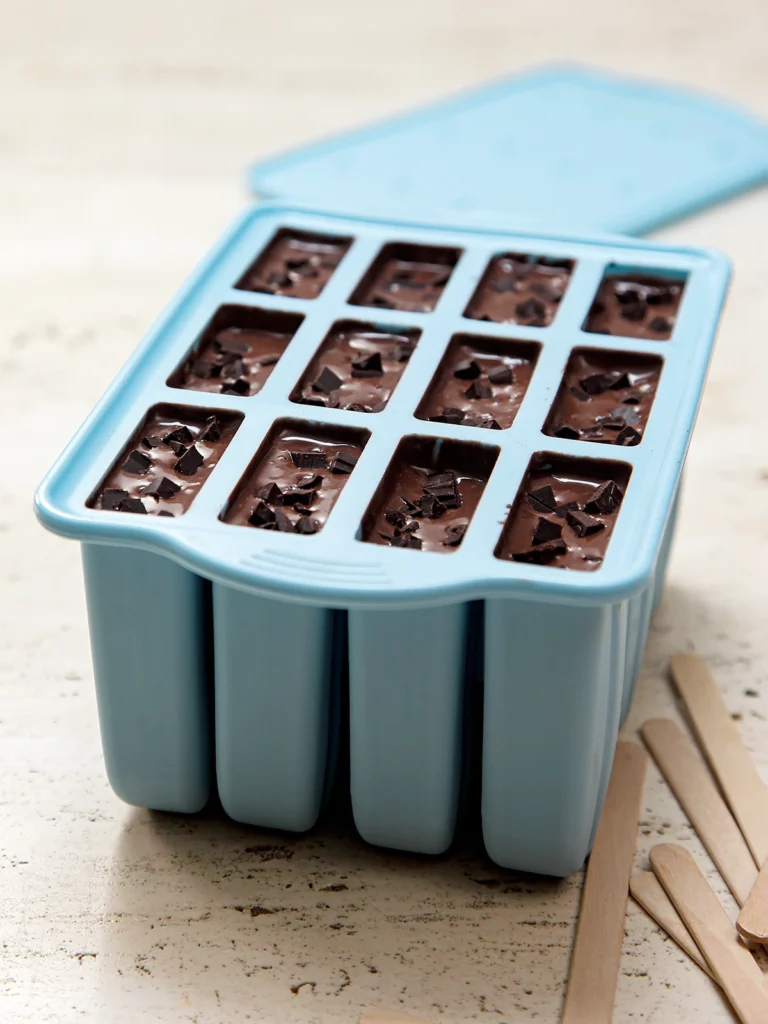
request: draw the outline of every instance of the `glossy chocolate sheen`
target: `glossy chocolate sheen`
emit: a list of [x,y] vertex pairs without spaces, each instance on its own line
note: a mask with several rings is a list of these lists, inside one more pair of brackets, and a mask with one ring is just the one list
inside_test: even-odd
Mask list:
[[[498,455],[498,450],[495,446],[424,437],[410,436],[402,440],[363,518],[362,525],[362,540],[375,544],[408,548],[407,538],[411,533],[417,540],[420,550],[450,554],[459,547],[482,495]],[[458,497],[458,507],[437,508],[438,515],[424,514],[409,506],[417,505],[429,493],[425,487],[435,474],[449,474],[454,478]],[[401,511],[404,522],[400,528],[391,519]]]
[[[543,453],[534,457],[508,517],[495,553],[498,558],[578,571],[595,571],[601,567],[621,506],[610,512],[600,512],[589,504],[598,487],[611,482],[618,488],[619,501],[623,500],[631,471],[628,464],[598,460],[570,458]],[[546,544],[557,545],[557,539],[546,540],[534,545],[537,532],[541,535],[556,534],[558,529],[566,550],[549,559]],[[530,495],[551,487],[558,511],[546,509]],[[580,536],[578,522],[575,527],[569,520],[569,511],[582,517],[591,525],[600,524],[601,529]],[[571,509],[563,508],[572,503],[576,506]],[[542,519],[549,526],[541,526]]]
[[320,235],[288,229],[281,229],[235,287],[241,289],[303,299],[314,299],[319,295],[352,243],[350,238]]
[[415,415],[420,419],[456,422],[456,416],[445,417],[444,410],[460,410],[465,416],[459,423],[469,426],[509,428],[514,421],[531,379],[540,348],[538,344],[479,337],[462,333],[453,338]]
[[[332,327],[291,394],[291,401],[303,404],[317,405],[363,412],[378,412],[386,406],[406,366],[420,334],[418,330],[408,328],[397,332],[378,328],[372,324],[341,320]],[[365,369],[367,361],[380,359],[380,369]]]
[[622,446],[633,446],[641,441],[658,387],[663,360],[655,356],[591,349],[579,349],[572,353],[544,430],[548,435]]
[[[111,511],[142,512],[131,500],[138,501],[146,514],[180,517],[187,510],[233,438],[242,420],[241,414],[216,410],[196,409],[180,406],[159,405],[151,409],[141,426],[134,434],[88,503],[88,507]],[[186,429],[192,440],[167,442],[162,439]],[[123,507],[116,506],[115,492],[126,492],[128,498]],[[151,494],[159,485],[160,495]]]
[[219,309],[199,340],[182,364],[168,380],[169,386],[208,392],[239,395],[247,397],[258,393],[272,372],[303,319],[300,315],[243,306],[224,306]]
[[429,312],[434,309],[448,281],[459,256],[459,251],[454,249],[410,245],[402,243],[391,243],[383,248],[355,291],[351,299],[351,304],[414,312]]
[[551,324],[567,288],[574,264],[573,260],[562,260],[516,253],[507,253],[493,258],[463,315],[473,319],[538,327],[545,327]]
[[636,273],[616,274],[609,272],[603,279],[584,325],[584,330],[593,333],[657,340],[668,340],[671,336],[684,289],[685,280]]
[[[237,486],[221,519],[227,523],[244,526],[258,526],[250,518],[262,501],[268,510],[262,512],[266,522],[258,527],[287,532],[317,533],[323,527],[369,438],[368,432],[291,420],[279,420],[275,424]],[[270,490],[270,485],[277,485],[282,495]],[[269,510],[276,515],[276,521],[271,521]],[[296,500],[297,492],[301,500],[305,495],[308,501]],[[297,531],[296,526],[302,520],[306,520]]]

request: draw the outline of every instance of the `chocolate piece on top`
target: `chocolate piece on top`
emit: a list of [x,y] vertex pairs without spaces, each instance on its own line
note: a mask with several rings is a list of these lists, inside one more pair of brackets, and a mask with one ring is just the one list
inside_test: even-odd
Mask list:
[[[114,512],[130,512],[155,516],[176,517],[184,513],[231,441],[242,420],[240,413],[217,412],[213,416],[209,410],[159,404],[151,410],[99,487],[88,501],[88,507]],[[143,450],[135,448],[141,443]]]
[[685,285],[685,278],[668,278],[657,274],[631,271],[624,272],[609,268],[602,280],[583,329],[592,333],[616,335],[657,340],[665,340],[671,337]]
[[605,444],[632,445],[640,443],[651,411],[660,380],[662,360],[655,355],[583,348],[572,351],[562,381],[544,428],[545,434]]
[[496,257],[489,264],[465,312],[465,316],[475,319],[506,323],[516,323],[528,326],[545,327],[551,324],[567,288],[575,262],[569,259],[550,259],[518,253],[507,253]]
[[511,426],[521,405],[532,375],[540,348],[536,343],[459,334],[453,337],[416,412],[417,418],[493,429],[505,429]]
[[[240,481],[221,517],[227,523],[308,535],[321,530],[370,436],[364,431],[284,419],[276,422]],[[261,506],[275,514],[273,519]]]
[[316,234],[290,229],[280,229],[237,284],[236,288],[296,298],[313,299],[319,295],[352,242],[351,238]]
[[391,243],[384,246],[354,292],[350,300],[351,304],[418,312],[430,312],[436,305],[458,259],[459,251],[454,249],[412,245],[403,243]]
[[617,462],[575,458],[541,452],[533,458],[510,511],[495,552],[497,558],[511,561],[581,571],[595,571],[602,564],[631,472],[630,465]]
[[328,408],[339,407],[348,411],[369,413],[381,411],[386,405],[408,363],[402,357],[404,345],[409,354],[421,333],[414,329],[387,329],[355,321],[338,321],[331,328],[291,394],[291,401],[303,404],[321,404]]
[[[449,553],[459,547],[479,501],[498,454],[498,448],[471,442],[413,436],[402,439],[363,518],[362,539],[370,543],[399,547],[418,548],[423,551]],[[418,545],[411,540],[417,534]]]

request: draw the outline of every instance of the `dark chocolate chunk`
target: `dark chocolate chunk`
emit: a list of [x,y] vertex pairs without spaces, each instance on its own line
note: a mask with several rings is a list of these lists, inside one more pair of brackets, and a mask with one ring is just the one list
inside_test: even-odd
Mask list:
[[301,400],[302,403],[314,406],[326,407],[328,403],[322,398],[318,396],[314,396],[307,394],[303,394]]
[[193,363],[192,370],[193,374],[198,377],[204,379],[213,379],[219,377],[221,372],[221,366],[214,362],[208,359],[200,358]]
[[515,308],[515,312],[518,317],[524,320],[531,321],[533,326],[543,325],[547,310],[544,304],[537,299],[532,298],[518,304]]
[[296,487],[284,487],[280,497],[280,504],[288,506],[299,503],[306,507],[310,507],[316,499],[316,492],[313,490],[308,490]]
[[657,333],[667,333],[672,330],[673,322],[671,318],[662,316],[657,316],[652,318],[648,325],[649,329]]
[[369,413],[371,411],[371,407],[365,404],[357,402],[352,402],[343,407],[348,411]]
[[555,427],[553,431],[553,435],[561,438],[570,439],[579,439],[580,435],[578,430],[566,424],[560,424]]
[[263,367],[272,366],[278,363],[281,355],[277,353],[273,353],[262,356],[258,360],[258,364]]
[[643,320],[647,311],[647,307],[645,301],[640,301],[624,304],[620,307],[620,314],[623,318],[633,322],[639,322]]
[[343,384],[343,379],[336,374],[330,367],[325,366],[317,379],[313,382],[312,386],[314,390],[328,394],[337,389]]
[[559,504],[554,513],[560,517],[566,517],[568,512],[572,510],[578,510],[579,506],[575,500]]
[[247,396],[250,392],[250,383],[244,378],[240,378],[236,380],[222,384],[220,390],[222,394],[232,394],[242,396]]
[[101,497],[102,509],[105,510],[115,511],[119,510],[122,501],[128,498],[128,492],[124,490],[113,488],[107,488],[102,493]]
[[204,461],[204,455],[193,445],[180,457],[173,467],[176,472],[186,476],[191,476],[195,474]]
[[270,504],[279,504],[282,498],[282,490],[275,482],[271,482],[259,488],[256,492],[256,496],[260,498],[264,501]]
[[175,517],[175,515],[172,511],[168,510],[160,510],[157,514],[158,517]]
[[397,346],[397,362],[408,362],[415,348],[415,342],[409,339],[403,339],[398,341]]
[[456,366],[453,372],[454,377],[464,380],[476,380],[481,374],[481,368],[478,363],[473,360],[469,360],[461,363]]
[[294,466],[303,469],[324,469],[328,468],[328,456],[323,452],[312,452],[301,451],[289,453]]
[[[447,505],[433,493],[426,493],[414,502],[424,517],[433,519],[440,518],[447,510]],[[420,512],[414,511],[414,516]],[[452,498],[451,494],[448,498]]]
[[141,442],[142,446],[148,449],[152,449],[160,446],[164,444],[163,439],[156,435],[151,435],[143,438]]
[[392,547],[396,547],[418,549],[422,548],[422,540],[413,533],[402,533],[393,535],[390,539],[390,543]]
[[619,431],[623,429],[626,424],[624,420],[620,415],[611,414],[607,416],[598,418],[602,428],[613,431]]
[[468,522],[455,522],[445,527],[445,538],[443,541],[443,545],[455,547],[461,543],[468,526]]
[[569,390],[578,401],[582,402],[586,402],[590,401],[590,396],[586,393],[580,388],[573,386],[571,386]]
[[295,523],[294,532],[300,534],[309,535],[317,533],[320,528],[320,523],[316,520],[303,516]]
[[533,564],[547,564],[551,562],[560,555],[565,554],[568,549],[566,543],[561,539],[557,539],[531,548],[525,551],[513,553],[512,557],[514,561]]
[[487,376],[490,383],[499,386],[513,383],[513,372],[511,367],[505,364],[503,364],[492,368],[488,371]]
[[350,453],[343,452],[339,452],[332,459],[329,467],[332,472],[348,474],[352,472],[357,463],[359,457]]
[[641,417],[637,410],[631,406],[622,405],[613,410],[610,415],[615,418],[620,419],[627,425],[633,426],[640,421]]
[[396,304],[382,296],[376,295],[371,298],[369,305],[389,309],[396,309]]
[[611,388],[616,390],[628,388],[632,385],[630,379],[626,372],[615,371],[616,380],[611,384]]
[[220,331],[216,336],[213,343],[223,352],[235,355],[242,355],[248,353],[250,349],[249,343],[242,338],[242,329],[233,327]]
[[406,524],[406,517],[405,512],[401,509],[387,509],[385,512],[385,519],[389,524],[401,530]]
[[170,441],[169,446],[177,457],[182,456],[187,449],[185,445],[180,442],[176,441]]
[[536,546],[556,540],[562,536],[562,524],[554,522],[540,516],[532,536],[531,545]]
[[557,502],[552,488],[549,484],[528,493],[525,496],[528,503],[535,511],[547,513],[555,512],[557,508]]
[[463,420],[465,416],[465,411],[454,407],[444,407],[442,410],[442,422],[453,424],[460,424]]
[[464,396],[471,399],[486,399],[491,398],[493,394],[492,389],[490,384],[477,378],[464,392]]
[[456,477],[454,473],[450,471],[438,471],[429,475],[423,489],[430,491],[437,489],[447,487],[455,488],[457,483]]
[[199,441],[207,441],[214,442],[219,440],[221,436],[221,427],[217,417],[214,415],[208,417],[204,426],[199,436]]
[[607,480],[598,486],[584,505],[584,510],[588,513],[611,514],[619,508],[624,496],[617,484],[611,480]]
[[358,378],[376,377],[383,375],[383,368],[381,356],[380,352],[374,352],[352,362],[351,367],[351,376]]
[[259,527],[263,527],[269,524],[275,523],[276,519],[276,514],[264,501],[259,500],[252,511],[249,517],[249,523],[254,526]]
[[274,511],[275,521],[278,531],[283,532],[294,532],[294,522],[279,508]]
[[119,511],[131,513],[147,514],[147,511],[143,503],[140,498],[129,496],[120,503]]
[[577,536],[582,537],[588,536],[605,528],[604,523],[580,511],[574,510],[568,512],[566,516],[566,521]]
[[680,290],[678,286],[664,287],[654,286],[650,286],[646,289],[645,300],[650,305],[664,305],[672,303]]
[[627,425],[621,430],[616,439],[616,444],[622,446],[633,446],[639,443],[641,439],[641,435],[633,426]]
[[314,489],[320,486],[324,480],[321,474],[308,474],[299,478],[297,482],[297,486],[304,489]]
[[122,467],[123,471],[131,474],[140,475],[146,474],[152,466],[152,460],[141,451],[134,449],[128,456]]
[[617,371],[592,374],[580,380],[579,383],[580,388],[590,396],[596,395],[600,395],[613,388],[618,387],[628,386],[628,381],[626,385],[617,383],[621,380],[626,378],[626,374],[622,374]]
[[621,305],[632,305],[642,301],[643,299],[641,292],[637,285],[633,282],[621,281],[617,281],[614,286],[614,292],[617,302]]
[[153,483],[146,493],[158,499],[167,499],[173,497],[181,488],[176,482],[165,476],[161,476],[158,480]]
[[163,441],[168,445],[172,445],[173,442],[183,445],[185,448],[193,443],[194,439],[193,435],[187,427],[183,425],[164,435]]

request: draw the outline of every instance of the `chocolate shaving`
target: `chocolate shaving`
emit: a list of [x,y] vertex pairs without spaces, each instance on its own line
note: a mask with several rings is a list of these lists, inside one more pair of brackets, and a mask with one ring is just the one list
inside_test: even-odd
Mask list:
[[178,460],[173,467],[176,472],[186,476],[191,476],[195,474],[204,461],[204,456],[193,444]]
[[584,505],[584,511],[588,513],[611,514],[618,509],[623,499],[623,493],[614,481],[608,480],[598,486]]
[[149,471],[153,464],[151,459],[141,451],[134,449],[128,456],[122,467],[125,472],[136,475],[144,475]]

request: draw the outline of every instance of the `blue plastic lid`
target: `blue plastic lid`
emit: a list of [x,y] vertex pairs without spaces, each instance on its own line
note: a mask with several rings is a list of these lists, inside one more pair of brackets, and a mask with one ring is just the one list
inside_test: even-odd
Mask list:
[[389,120],[298,149],[254,165],[249,172],[250,188],[261,197],[290,199],[356,214],[412,214],[439,223],[455,219],[457,212],[474,211],[503,215],[504,221],[559,229],[642,233],[768,178],[768,126],[748,113],[720,101],[681,90],[572,67],[557,66],[515,76]]

